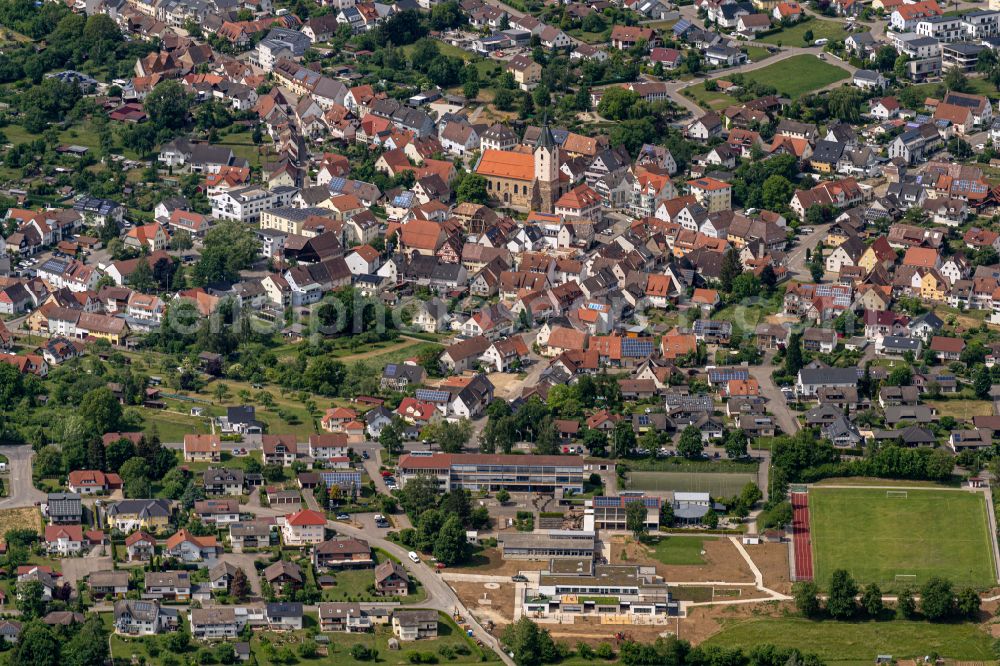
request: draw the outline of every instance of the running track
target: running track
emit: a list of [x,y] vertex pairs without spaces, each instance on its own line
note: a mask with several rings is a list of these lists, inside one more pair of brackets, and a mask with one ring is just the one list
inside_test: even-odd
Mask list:
[[791,493],[791,500],[793,511],[793,531],[796,580],[813,580],[813,569],[808,502],[808,493]]

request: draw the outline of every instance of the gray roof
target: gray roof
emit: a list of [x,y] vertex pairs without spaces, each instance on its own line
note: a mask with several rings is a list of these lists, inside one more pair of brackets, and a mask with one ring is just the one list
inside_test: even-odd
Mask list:
[[829,367],[825,368],[802,368],[799,372],[799,377],[802,384],[817,385],[856,385],[858,380],[858,368],[836,368]]

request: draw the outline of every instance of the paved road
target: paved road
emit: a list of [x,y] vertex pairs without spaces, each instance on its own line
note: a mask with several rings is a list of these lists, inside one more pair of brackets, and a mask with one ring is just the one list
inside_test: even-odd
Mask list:
[[0,452],[8,458],[10,471],[9,475],[6,480],[8,487],[8,496],[0,501],[0,508],[8,508],[29,507],[46,500],[47,495],[33,486],[31,461],[34,454],[31,446],[27,445],[22,446],[0,447]]
[[815,225],[813,232],[804,236],[800,236],[796,238],[796,246],[791,249],[786,255],[786,267],[792,277],[807,277],[811,281],[810,272],[805,259],[806,250],[813,251],[820,240],[825,237],[830,226],[829,224]]
[[[457,612],[462,615],[473,630],[474,636],[496,652],[507,666],[515,666],[514,662],[502,651],[498,640],[483,627],[478,622],[448,585],[444,582],[439,574],[424,563],[416,564],[409,559],[407,550],[400,546],[381,537],[375,536],[368,530],[359,529],[343,522],[327,521],[327,528],[340,534],[366,540],[372,546],[383,550],[398,558],[411,575],[422,584],[428,597],[419,606],[438,610],[450,614]],[[285,515],[284,511],[267,507],[243,507],[260,516],[276,516]]]
[[772,373],[776,370],[776,366],[770,364],[757,366],[749,366],[751,376],[758,381],[761,393],[768,401],[768,409],[773,414],[778,425],[784,433],[793,434],[798,431],[799,425],[794,413],[788,406],[780,390],[773,380]]

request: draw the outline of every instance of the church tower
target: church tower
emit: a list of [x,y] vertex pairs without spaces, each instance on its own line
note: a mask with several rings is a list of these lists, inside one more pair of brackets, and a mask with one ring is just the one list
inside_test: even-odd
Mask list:
[[554,205],[560,195],[559,179],[560,165],[559,149],[546,121],[542,128],[533,153],[534,163],[534,190],[532,198],[532,208],[538,212],[549,213],[554,213]]

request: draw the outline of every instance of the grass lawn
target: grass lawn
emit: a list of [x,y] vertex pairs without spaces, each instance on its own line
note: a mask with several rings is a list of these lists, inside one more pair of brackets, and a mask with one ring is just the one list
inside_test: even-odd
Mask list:
[[782,648],[798,648],[804,652],[813,652],[826,664],[871,664],[876,654],[891,654],[894,659],[915,658],[934,653],[949,659],[977,661],[992,661],[995,657],[992,651],[990,637],[973,624],[936,624],[898,620],[886,622],[865,622],[857,623],[828,621],[816,622],[800,618],[756,618],[731,624],[707,640],[704,646],[745,647],[752,645],[772,644]]
[[970,420],[975,416],[986,416],[993,415],[993,403],[983,400],[939,400],[937,401],[928,401],[927,404],[931,407],[937,410],[938,414],[951,416],[960,421],[965,420]]
[[812,55],[802,54],[775,63],[766,67],[749,72],[747,76],[757,83],[772,86],[781,93],[793,99],[807,93],[812,92],[838,81],[848,78],[848,72],[841,68],[819,59]]
[[704,543],[708,538],[700,537],[674,536],[661,538],[652,549],[652,556],[657,560],[668,565],[697,565],[704,564],[705,560],[701,553],[704,549]]
[[[984,498],[979,493],[909,488],[906,497],[889,497],[884,489],[852,489],[812,488],[809,493],[815,577],[821,587],[826,585],[832,572],[839,568],[846,568],[859,583],[877,582],[884,590],[898,589],[903,585],[919,586],[935,575],[949,579],[957,586],[990,587],[996,583]],[[897,575],[914,576],[897,583]]]
[[703,82],[693,86],[683,89],[685,93],[689,93],[698,105],[709,110],[720,110],[732,104],[736,103],[736,99],[720,91],[709,91],[705,89],[705,83]]
[[137,407],[136,410],[143,416],[142,425],[143,431],[149,431],[155,424],[162,442],[174,442],[183,441],[184,435],[197,433],[206,434],[210,432],[210,427],[204,418],[190,416],[169,411]]
[[758,62],[763,60],[772,55],[766,48],[755,46],[746,46],[745,48],[749,60],[753,62]]
[[780,44],[786,46],[802,46],[806,45],[803,37],[807,31],[812,31],[814,40],[825,38],[831,40],[843,40],[848,34],[841,22],[816,19],[810,19],[778,32],[763,37],[759,41],[771,44]]

